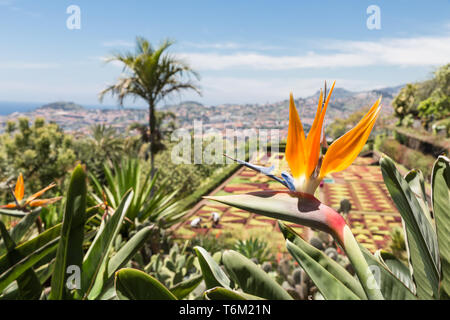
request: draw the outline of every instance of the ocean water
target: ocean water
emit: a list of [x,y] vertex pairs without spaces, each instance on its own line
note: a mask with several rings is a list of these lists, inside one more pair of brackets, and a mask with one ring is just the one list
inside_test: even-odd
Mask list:
[[[31,111],[44,105],[48,103],[37,102],[33,103],[34,102],[10,102],[0,101],[0,115],[5,116],[15,112],[26,112]],[[81,105],[87,109],[117,109],[120,107],[116,105],[110,105]],[[129,108],[142,109],[147,110],[147,107],[139,106],[125,106],[125,108]]]
[[35,103],[29,102],[8,102],[0,101],[0,115],[8,115],[15,112],[25,112],[33,110],[45,104],[46,103],[42,103],[36,102]]

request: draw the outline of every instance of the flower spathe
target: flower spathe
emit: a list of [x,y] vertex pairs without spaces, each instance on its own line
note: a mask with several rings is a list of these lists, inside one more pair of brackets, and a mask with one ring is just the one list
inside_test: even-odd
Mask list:
[[48,186],[25,199],[24,198],[25,189],[24,186],[24,180],[22,174],[20,173],[15,186],[15,190],[13,191],[13,195],[15,199],[15,202],[6,205],[0,206],[0,208],[15,209],[24,209],[28,206],[33,207],[41,207],[58,201],[63,197],[58,197],[47,199],[37,199],[48,190],[57,185],[53,183]]

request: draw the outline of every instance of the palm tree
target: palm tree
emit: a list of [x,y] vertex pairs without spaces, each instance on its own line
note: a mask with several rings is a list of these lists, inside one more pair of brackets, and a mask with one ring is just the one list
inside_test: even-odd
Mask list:
[[[167,111],[156,111],[155,114],[155,129],[153,130],[154,134],[154,145],[152,151],[156,154],[161,151],[166,149],[166,145],[164,143],[164,139],[170,136],[170,135],[176,128],[176,124],[175,122],[176,116],[173,112]],[[139,132],[140,139],[139,140],[139,145],[136,140],[136,143],[133,148],[139,148],[139,146],[150,143],[151,139],[150,131],[147,125],[142,123],[136,122],[131,124],[128,128],[129,131],[135,130]],[[145,155],[145,159],[148,159],[148,154],[146,151]]]
[[160,101],[175,93],[179,93],[184,90],[193,90],[200,94],[200,90],[192,80],[194,78],[199,80],[198,74],[185,62],[170,54],[166,53],[168,49],[174,42],[166,39],[158,48],[154,49],[148,40],[137,36],[135,52],[120,53],[116,53],[106,61],[123,63],[123,74],[114,85],[108,87],[99,94],[100,102],[107,93],[118,98],[118,102],[122,107],[125,98],[131,97],[135,100],[139,97],[148,103],[149,113],[150,143],[151,174],[152,178],[154,174],[154,156],[158,151],[157,139],[156,134],[157,124],[155,108]]
[[110,126],[106,126],[105,124],[96,124],[91,126],[92,141],[92,146],[95,151],[95,154],[104,153],[108,159],[114,162],[120,160],[123,149],[123,140],[114,128]]
[[109,161],[113,163],[119,161],[123,157],[124,145],[124,140],[113,127],[102,124],[98,124],[91,126],[91,139],[87,140],[89,142],[85,147],[84,152],[91,166],[91,170],[95,172],[102,179],[104,178],[103,169],[104,164]]

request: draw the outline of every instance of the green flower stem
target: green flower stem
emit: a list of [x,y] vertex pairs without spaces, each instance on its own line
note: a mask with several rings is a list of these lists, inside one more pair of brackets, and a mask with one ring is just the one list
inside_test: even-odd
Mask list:
[[343,227],[342,238],[344,239],[339,239],[348,257],[354,268],[356,273],[367,296],[371,300],[384,300],[383,296],[367,263],[360,249],[358,244],[351,231],[347,224]]

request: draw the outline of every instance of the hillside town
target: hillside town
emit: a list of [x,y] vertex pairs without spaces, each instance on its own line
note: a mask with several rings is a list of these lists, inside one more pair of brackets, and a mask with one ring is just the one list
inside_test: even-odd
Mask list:
[[[226,129],[242,129],[257,128],[262,129],[266,128],[279,129],[282,137],[287,136],[288,112],[288,100],[265,104],[225,104],[213,106],[205,106],[196,102],[182,102],[176,105],[163,106],[160,111],[175,113],[178,127],[190,130],[194,124],[194,120],[201,121],[205,129],[214,128],[224,134]],[[91,126],[97,124],[105,124],[114,128],[119,132],[126,132],[132,123],[148,123],[148,110],[144,109],[130,108],[101,109],[85,108],[77,104],[66,102],[48,104],[29,112],[15,112],[6,116],[0,116],[0,132],[4,131],[7,121],[13,121],[21,117],[27,117],[31,120],[38,118],[43,118],[48,122],[55,122],[66,132],[82,134],[89,134]],[[327,113],[326,122],[331,122],[336,118],[344,118],[359,108],[367,107],[380,96],[383,96],[384,114],[392,113],[391,105],[393,94],[401,88],[396,87],[362,92],[352,92],[337,87]],[[299,108],[299,113],[306,131],[314,120],[319,93],[308,97],[296,99],[296,103]]]

